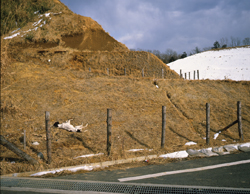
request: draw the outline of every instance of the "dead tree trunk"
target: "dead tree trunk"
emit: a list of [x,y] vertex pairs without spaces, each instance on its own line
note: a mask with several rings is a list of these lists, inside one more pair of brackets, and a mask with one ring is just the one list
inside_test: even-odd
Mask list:
[[4,146],[15,153],[16,154],[22,158],[26,160],[32,164],[38,164],[38,161],[37,161],[27,154],[13,145],[12,143],[8,141],[1,135],[0,136],[0,144]]

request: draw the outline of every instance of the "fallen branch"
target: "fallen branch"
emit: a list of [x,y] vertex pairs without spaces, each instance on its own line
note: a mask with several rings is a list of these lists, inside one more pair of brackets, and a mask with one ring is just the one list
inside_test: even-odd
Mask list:
[[38,164],[38,161],[34,159],[30,156],[21,150],[19,149],[11,143],[5,139],[1,134],[0,137],[0,144],[4,146],[15,153],[16,154],[22,158],[26,160],[32,164]]
[[226,130],[231,127],[237,123],[238,123],[238,120],[235,120],[234,122],[222,129],[217,131],[217,132],[221,131],[221,132]]

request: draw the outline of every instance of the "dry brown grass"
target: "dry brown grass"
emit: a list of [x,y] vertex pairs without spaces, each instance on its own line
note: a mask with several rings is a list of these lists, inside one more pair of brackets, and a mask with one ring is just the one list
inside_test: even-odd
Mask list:
[[[62,122],[73,117],[72,124],[89,123],[87,131],[82,133],[71,133],[52,127],[52,155],[53,161],[50,165],[46,165],[45,161],[40,161],[41,165],[31,166],[3,147],[1,155],[3,168],[1,170],[1,174],[51,168],[118,159],[137,156],[164,153],[186,149],[190,147],[183,145],[189,141],[195,141],[199,144],[191,148],[198,148],[205,147],[205,140],[201,139],[205,136],[205,105],[208,101],[211,105],[211,124],[212,134],[228,125],[236,119],[236,104],[238,100],[242,101],[243,128],[245,141],[249,141],[250,137],[249,129],[250,107],[249,97],[250,89],[250,82],[218,81],[203,80],[199,81],[169,80],[158,79],[159,89],[155,87],[153,78],[137,78],[130,76],[108,76],[103,74],[67,68],[63,70],[57,67],[46,65],[42,66],[33,64],[13,63],[9,69],[11,77],[2,86],[1,97],[2,117],[1,123],[2,135],[22,150],[22,131],[26,130],[28,143],[26,153],[37,159],[37,152],[42,152],[46,159],[46,150],[44,112],[49,111],[51,115],[50,125],[57,121]],[[106,120],[107,108],[112,108],[112,156],[101,156],[82,159],[72,159],[76,156],[93,153],[106,153]],[[213,146],[232,143],[239,140],[237,126],[233,127],[224,132],[215,140],[210,140]],[[161,128],[161,108],[164,104],[167,108],[166,149],[160,150]],[[133,148],[152,149],[154,151],[146,151],[139,153],[130,153],[125,151]],[[41,144],[37,146],[32,145],[35,140]],[[6,163],[15,159],[15,164]],[[221,142],[224,138],[227,142]]]

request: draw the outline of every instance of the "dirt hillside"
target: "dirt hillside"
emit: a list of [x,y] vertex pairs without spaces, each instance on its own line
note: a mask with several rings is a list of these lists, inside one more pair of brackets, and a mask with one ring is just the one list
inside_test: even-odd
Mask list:
[[[1,145],[0,170],[1,174],[38,170],[102,161],[112,160],[150,154],[160,154],[192,148],[202,148],[207,147],[205,138],[205,103],[211,103],[211,137],[218,131],[229,125],[237,119],[236,107],[237,101],[242,101],[242,109],[244,141],[250,141],[250,82],[238,82],[227,80],[222,81],[214,80],[195,80],[191,81],[179,79],[178,74],[171,70],[155,56],[146,52],[130,52],[126,46],[118,42],[110,36],[92,19],[74,14],[58,1],[55,1],[55,5],[49,13],[61,13],[51,15],[52,20],[43,15],[50,23],[30,32],[35,33],[27,38],[26,32],[37,21],[39,16],[20,30],[20,34],[12,38],[4,39],[14,33],[5,34],[1,39],[1,135],[20,149],[39,161],[39,165],[31,165]],[[46,150],[45,111],[50,111],[50,123],[52,134],[52,163],[47,165],[46,160],[39,159],[37,155],[40,151],[47,159]],[[240,142],[236,124],[227,130],[222,132],[217,139],[211,138],[211,146]],[[69,119],[73,119],[72,124],[76,125],[88,123],[88,127],[81,133],[72,133],[53,127],[55,121],[63,122]],[[112,156],[106,156],[107,124],[107,108],[112,109]],[[162,106],[166,106],[167,112],[166,135],[166,144],[164,149],[160,149],[162,120]],[[73,159],[78,156],[93,153],[105,153],[97,157]],[[26,129],[27,143],[25,151],[23,143],[24,131]],[[135,148],[145,150],[136,154],[127,151]],[[195,141],[198,145],[190,146],[184,146],[187,141]],[[164,79],[162,79],[162,68],[164,72]],[[143,68],[145,76],[141,77]],[[126,67],[126,75],[123,74]]]
[[73,13],[68,8],[58,1],[54,1],[54,6],[50,10],[43,14],[38,14],[34,16],[33,21],[28,22],[27,25],[20,29],[17,29],[9,33],[4,36],[4,42],[8,41],[8,47],[2,49],[9,57],[16,61],[27,62],[33,62],[37,64],[49,63],[54,66],[79,68],[85,70],[90,68],[98,70],[109,68],[110,70],[110,74],[118,75],[119,74],[124,74],[124,70],[126,67],[127,75],[133,74],[134,75],[140,74],[143,68],[145,76],[151,76],[162,77],[162,68],[164,71],[164,78],[179,78],[178,74],[174,71],[173,71],[154,55],[144,52],[132,52],[123,44],[116,40],[106,32],[103,29],[98,23],[89,17],[81,16]]

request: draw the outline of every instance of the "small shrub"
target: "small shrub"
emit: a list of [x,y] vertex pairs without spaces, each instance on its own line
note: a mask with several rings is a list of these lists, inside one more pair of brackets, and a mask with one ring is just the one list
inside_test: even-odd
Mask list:
[[34,35],[33,33],[30,33],[26,35],[25,40],[27,40],[31,42],[33,41]]

